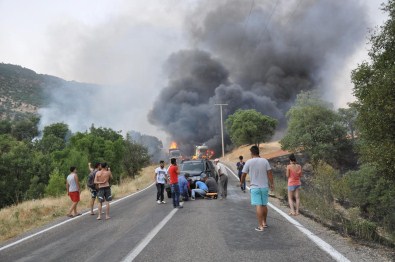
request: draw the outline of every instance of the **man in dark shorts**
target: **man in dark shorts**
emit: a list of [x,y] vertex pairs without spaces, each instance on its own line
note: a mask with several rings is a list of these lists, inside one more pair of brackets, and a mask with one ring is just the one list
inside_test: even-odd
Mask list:
[[108,167],[107,163],[102,163],[101,165],[102,169],[96,173],[95,180],[95,184],[98,184],[98,189],[99,187],[98,194],[99,205],[98,208],[98,215],[97,220],[101,220],[101,216],[102,206],[103,202],[107,202],[106,207],[106,220],[110,219],[109,213],[110,211],[110,203],[108,202],[112,201],[112,199],[111,190],[109,182],[112,177],[112,174]]
[[[89,189],[91,193],[90,207],[91,211],[90,214],[93,215],[94,215],[93,209],[94,207],[94,203],[98,193],[98,187],[96,184],[94,188],[89,188]],[[91,166],[91,163],[88,164],[89,168],[89,169],[92,175],[95,177],[96,173],[101,170],[101,163],[96,163],[93,169]]]

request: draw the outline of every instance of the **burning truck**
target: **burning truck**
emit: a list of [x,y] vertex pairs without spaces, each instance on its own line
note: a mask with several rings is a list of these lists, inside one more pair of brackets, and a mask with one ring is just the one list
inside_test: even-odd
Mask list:
[[169,162],[171,158],[174,158],[178,160],[176,161],[180,164],[183,159],[183,157],[181,151],[178,147],[176,142],[173,141],[170,145],[169,150]]

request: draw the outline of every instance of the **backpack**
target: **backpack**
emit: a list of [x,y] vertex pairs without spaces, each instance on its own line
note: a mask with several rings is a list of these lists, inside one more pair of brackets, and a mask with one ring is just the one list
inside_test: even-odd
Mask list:
[[88,176],[87,181],[87,187],[91,188],[92,189],[96,189],[94,182],[95,177],[97,170],[93,170]]

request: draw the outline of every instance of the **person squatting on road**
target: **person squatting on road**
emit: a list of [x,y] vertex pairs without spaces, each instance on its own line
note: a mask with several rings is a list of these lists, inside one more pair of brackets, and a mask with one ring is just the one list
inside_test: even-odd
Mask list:
[[190,188],[188,180],[189,178],[189,173],[185,173],[184,175],[179,175],[178,177],[180,192],[180,196],[182,201],[188,201],[189,199],[189,194]]
[[205,184],[206,184],[208,189],[208,193],[218,193],[218,187],[217,183],[213,177],[206,177],[204,180]]
[[[299,209],[300,201],[299,192],[301,185],[302,168],[298,163],[297,165],[296,159],[294,154],[289,155],[290,163],[287,167],[286,172],[286,176],[288,180],[288,200],[290,208],[290,212],[289,215],[295,216],[299,215]],[[294,198],[295,200],[295,206],[294,203]]]
[[255,228],[256,231],[264,231],[264,228],[268,227],[267,222],[267,217],[268,211],[267,207],[269,187],[270,187],[270,190],[274,190],[274,185],[272,171],[269,163],[267,159],[259,157],[259,149],[257,146],[253,146],[250,148],[251,156],[252,158],[246,162],[242,171],[242,176],[240,186],[245,182],[246,175],[249,174],[250,178],[251,206],[252,205],[256,206],[256,214],[258,222],[258,227]]
[[101,218],[102,206],[103,202],[107,202],[106,207],[106,220],[110,219],[109,212],[110,214],[110,201],[112,201],[111,188],[109,182],[112,177],[112,174],[109,167],[108,168],[107,163],[102,163],[101,165],[102,169],[96,173],[94,183],[99,185],[98,186],[98,198],[99,202],[98,211],[98,215],[97,220],[101,220]]
[[67,193],[73,203],[67,215],[68,217],[72,217],[81,215],[81,214],[77,212],[77,207],[78,203],[80,200],[80,189],[78,177],[77,172],[77,168],[73,166],[69,168],[71,173],[67,176],[66,183],[66,185]]
[[227,191],[228,177],[225,173],[226,173],[226,170],[223,164],[221,163],[219,163],[219,159],[218,158],[214,160],[214,163],[219,176],[219,189],[220,199],[226,199],[227,195]]
[[164,167],[165,164],[163,160],[160,161],[160,166],[155,169],[155,176],[154,178],[156,182],[157,191],[157,195],[156,200],[158,204],[164,203],[163,204],[167,203],[164,200],[164,193],[165,185],[167,178],[167,171]]
[[176,208],[183,208],[180,204],[179,200],[180,196],[180,191],[178,182],[178,178],[179,172],[177,164],[175,158],[171,158],[171,164],[169,168],[168,169],[168,173],[170,178],[171,196],[172,194],[173,203],[173,207]]
[[202,173],[201,178],[202,181],[197,181],[195,185],[196,185],[196,188],[194,189],[192,189],[191,198],[193,200],[195,200],[196,193],[197,193],[203,197],[205,197],[206,193],[208,192],[208,188],[206,184],[203,182],[206,178],[206,175]]
[[90,205],[90,213],[91,215],[95,215],[94,210],[93,212],[94,207],[94,203],[97,196],[98,190],[98,185],[94,184],[94,179],[96,174],[100,169],[101,171],[101,165],[100,163],[96,163],[93,169],[90,162],[89,164],[88,162],[88,167],[90,171],[90,173],[88,177],[88,181],[87,185],[91,193],[91,197],[89,205]]
[[[242,172],[243,166],[244,168],[245,162],[243,160],[243,156],[239,156],[239,162],[236,163],[236,165],[238,172],[239,180],[241,181]],[[241,184],[241,189],[245,194],[246,190],[245,192],[246,187],[246,183],[245,180],[243,184]]]

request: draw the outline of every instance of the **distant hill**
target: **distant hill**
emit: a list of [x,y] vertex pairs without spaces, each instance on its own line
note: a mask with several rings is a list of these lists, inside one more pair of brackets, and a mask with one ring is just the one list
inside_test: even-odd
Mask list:
[[[38,74],[32,70],[16,65],[0,63],[0,119],[10,119],[14,120],[27,118],[37,114],[39,108],[44,107],[50,103],[51,95],[52,92],[59,88],[66,88],[69,86],[77,86],[82,84],[74,81],[67,81],[57,77],[42,74]],[[96,85],[87,85],[93,87]],[[85,86],[88,84],[83,84]]]

